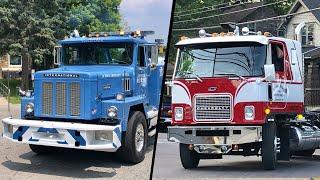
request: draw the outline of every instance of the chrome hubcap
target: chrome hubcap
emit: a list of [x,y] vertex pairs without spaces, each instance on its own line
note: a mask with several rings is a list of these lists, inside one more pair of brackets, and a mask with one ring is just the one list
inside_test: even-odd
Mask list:
[[137,151],[140,152],[142,151],[144,144],[144,128],[142,124],[141,123],[139,124],[138,125],[136,129],[135,138],[135,146]]

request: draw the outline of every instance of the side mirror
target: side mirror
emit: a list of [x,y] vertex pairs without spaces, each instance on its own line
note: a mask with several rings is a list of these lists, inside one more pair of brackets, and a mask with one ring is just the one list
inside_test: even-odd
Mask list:
[[151,70],[152,68],[152,70],[156,68],[156,64],[153,63],[151,59],[152,58],[148,58],[148,63]]
[[53,51],[54,61],[54,65],[58,65],[58,67],[61,63],[61,54],[62,54],[61,50],[61,46],[55,46]]
[[274,64],[267,64],[269,65],[264,65],[265,79],[267,81],[272,81],[276,80],[276,77],[275,68]]

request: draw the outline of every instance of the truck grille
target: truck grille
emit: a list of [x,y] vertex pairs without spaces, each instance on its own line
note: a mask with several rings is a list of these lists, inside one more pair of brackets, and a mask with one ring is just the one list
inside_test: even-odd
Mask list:
[[52,112],[52,103],[53,93],[52,91],[53,87],[52,83],[46,82],[45,81],[42,85],[43,92],[42,97],[42,114],[46,115],[50,115]]
[[70,115],[73,116],[79,116],[80,114],[80,84],[78,83],[71,83],[70,86]]
[[[80,116],[80,83],[78,82],[73,82],[69,84],[68,84],[64,82],[57,82],[55,85],[55,90],[53,87],[53,83],[51,82],[44,82],[42,85],[42,115],[62,116],[66,116],[68,114],[67,107],[67,99],[69,102],[69,112],[70,116]],[[55,112],[56,114],[54,115],[52,110],[53,108],[53,102],[55,102],[55,107],[56,111]],[[55,97],[53,96],[53,92],[55,92]]]
[[59,115],[66,115],[66,97],[67,99],[66,94],[66,83],[61,82],[57,82],[56,85],[56,114]]
[[195,119],[198,121],[229,121],[231,120],[232,112],[232,105],[231,96],[229,95],[197,95],[195,98]]

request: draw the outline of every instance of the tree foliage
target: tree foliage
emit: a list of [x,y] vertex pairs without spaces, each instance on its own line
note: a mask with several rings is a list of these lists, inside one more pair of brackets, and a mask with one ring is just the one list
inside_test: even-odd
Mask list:
[[0,55],[7,53],[14,55],[22,55],[25,53],[29,53],[35,68],[49,68],[53,61],[52,51],[58,40],[62,39],[70,33],[75,28],[79,30],[82,35],[87,34],[91,31],[112,31],[120,29],[120,15],[118,11],[120,0],[49,0],[51,1],[43,0],[0,0]]

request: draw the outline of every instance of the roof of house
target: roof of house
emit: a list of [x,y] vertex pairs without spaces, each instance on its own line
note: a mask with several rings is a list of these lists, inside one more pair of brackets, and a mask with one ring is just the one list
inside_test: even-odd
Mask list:
[[[301,5],[307,9],[308,10],[320,7],[320,1],[318,0],[297,0],[293,6],[291,8],[287,14],[290,14],[295,12],[299,9]],[[316,10],[311,12],[316,18],[317,19],[319,24],[320,24],[320,10]],[[289,23],[292,17],[293,16],[289,16],[286,20],[281,23],[279,27],[283,26],[283,24]]]

